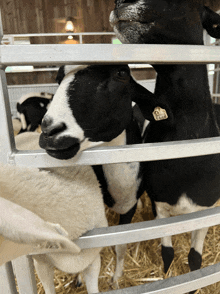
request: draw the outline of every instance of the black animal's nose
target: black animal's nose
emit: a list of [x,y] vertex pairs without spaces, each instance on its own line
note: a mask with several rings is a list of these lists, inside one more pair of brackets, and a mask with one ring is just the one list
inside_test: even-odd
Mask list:
[[41,128],[44,135],[50,137],[48,136],[52,136],[62,132],[67,128],[65,123],[61,122],[56,124],[54,124],[52,119],[49,117],[45,117],[42,122],[41,124]]

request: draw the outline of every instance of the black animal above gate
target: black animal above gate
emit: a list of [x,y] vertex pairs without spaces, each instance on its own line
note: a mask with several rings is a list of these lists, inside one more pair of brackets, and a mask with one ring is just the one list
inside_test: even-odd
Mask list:
[[[149,106],[149,101],[142,96],[135,100],[146,119],[150,120],[144,141],[148,143],[203,138],[219,136],[219,130],[213,110],[209,89],[206,65],[154,65],[157,75],[154,101],[160,101],[164,103],[164,109],[169,117],[163,116],[162,120],[156,121],[152,115],[152,110]],[[220,38],[220,16],[203,5],[203,1],[199,0],[115,0],[115,10],[111,12],[110,21],[119,39],[125,43],[156,44],[186,44],[203,45],[203,27],[213,37]],[[145,188],[155,207],[155,213],[159,219],[174,215],[188,213],[214,206],[220,195],[220,154],[187,158],[149,162],[145,162],[144,178]],[[192,239],[191,248],[188,258],[190,269],[195,270],[200,268],[202,260],[202,248],[207,229],[192,232]],[[171,237],[164,237],[162,241],[162,253],[165,271],[169,268],[174,256]]]

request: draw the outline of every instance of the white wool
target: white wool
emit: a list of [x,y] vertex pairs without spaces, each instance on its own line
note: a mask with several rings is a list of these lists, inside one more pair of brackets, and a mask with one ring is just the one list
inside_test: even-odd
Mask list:
[[[68,232],[70,239],[74,240],[93,228],[103,227],[107,226],[102,194],[98,182],[94,173],[90,166],[79,166],[48,169],[44,171],[34,168],[5,165],[0,164],[0,184],[1,196],[33,212],[47,222],[57,223]],[[78,255],[62,254],[47,254],[49,261],[61,270],[75,273],[84,270],[95,259],[101,248],[82,250]],[[35,133],[26,133],[19,135],[15,138],[18,149],[38,149],[39,134]],[[65,258],[71,260],[71,266],[66,265]],[[22,143],[28,138],[28,134],[30,137],[30,142]]]
[[18,150],[36,150],[41,149],[39,145],[39,138],[40,134],[37,132],[24,132],[15,137],[15,141],[16,147]]
[[[1,265],[20,256],[35,253],[46,252],[45,248],[64,249],[66,254],[67,253],[75,254],[80,252],[80,248],[68,238],[68,233],[58,224],[46,222],[34,213],[4,198],[0,197],[0,253],[0,265]],[[51,249],[46,250],[51,253]],[[1,190],[0,195],[1,197]]]
[[[67,230],[72,239],[78,238],[81,234],[98,226],[102,223],[102,216],[104,216],[104,209],[102,204],[102,196],[94,174],[90,167],[78,167],[56,168],[52,172],[40,171],[34,168],[18,167],[0,164],[0,184],[2,197],[14,202],[34,212],[42,218],[49,222],[61,224],[62,227]],[[74,230],[72,227],[72,222],[74,222]],[[91,208],[91,204],[94,205],[94,209]],[[99,213],[101,218],[99,219]],[[80,219],[79,226],[78,223]]]
[[21,126],[21,122],[18,118],[14,118],[13,120],[12,118],[13,129],[15,134],[18,134],[20,132],[21,128],[22,124]]

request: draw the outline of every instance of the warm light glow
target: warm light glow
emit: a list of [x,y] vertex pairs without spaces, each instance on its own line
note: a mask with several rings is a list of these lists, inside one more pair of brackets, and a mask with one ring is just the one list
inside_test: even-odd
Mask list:
[[69,41],[70,40],[73,39],[73,36],[69,35],[71,36],[68,36]]
[[74,31],[74,26],[72,21],[67,21],[66,25],[65,26],[65,30],[68,31]]

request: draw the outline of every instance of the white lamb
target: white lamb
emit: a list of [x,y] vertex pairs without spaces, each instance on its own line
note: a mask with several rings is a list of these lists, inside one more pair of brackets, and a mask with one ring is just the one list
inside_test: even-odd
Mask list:
[[62,252],[75,253],[80,252],[80,248],[68,238],[68,234],[60,225],[47,222],[34,213],[21,206],[1,197],[2,193],[1,191],[0,194],[0,266],[9,261],[23,255],[33,254],[39,253],[54,252],[62,250]]
[[[72,241],[93,228],[104,227],[108,226],[105,214],[102,194],[94,172],[90,166],[77,166],[65,168],[47,169],[47,171],[40,171],[39,169],[5,165],[0,164],[0,189],[2,197],[29,210],[47,222],[58,224],[67,231],[69,237]],[[83,271],[88,293],[98,293],[98,277],[100,269],[100,257],[99,253],[102,248],[85,249],[80,251],[79,247],[75,245],[77,254],[61,253],[49,253],[42,255],[34,255],[35,267],[38,275],[47,294],[55,294],[55,289],[53,279],[53,266],[67,273],[77,273]],[[40,136],[36,133],[31,134],[22,134],[16,137],[16,145],[18,149],[39,149],[38,142]],[[24,138],[30,138],[29,142]]]

